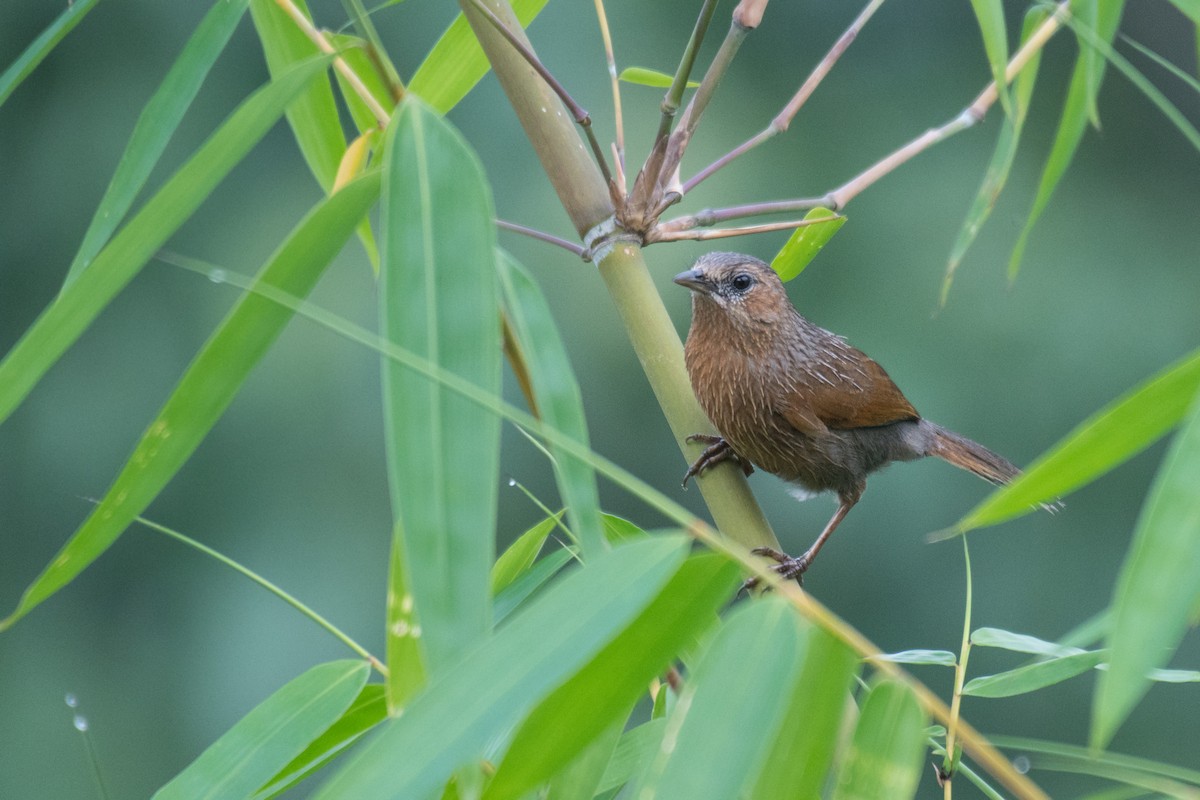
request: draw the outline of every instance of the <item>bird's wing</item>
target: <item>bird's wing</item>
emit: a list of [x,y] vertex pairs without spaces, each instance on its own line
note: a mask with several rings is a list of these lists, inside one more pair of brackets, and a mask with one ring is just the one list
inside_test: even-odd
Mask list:
[[919,419],[919,414],[883,369],[875,362],[838,338],[837,344],[827,348],[823,358],[797,367],[796,385],[779,411],[792,426],[810,435],[821,433],[828,429],[846,429],[881,426],[900,421]]

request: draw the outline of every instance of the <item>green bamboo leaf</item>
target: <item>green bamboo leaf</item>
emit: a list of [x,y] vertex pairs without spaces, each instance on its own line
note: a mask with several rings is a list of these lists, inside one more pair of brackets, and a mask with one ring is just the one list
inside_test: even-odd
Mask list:
[[922,757],[925,747],[925,728],[927,721],[915,695],[909,687],[893,681],[884,681],[875,685],[867,696],[833,795],[834,800],[896,800],[913,797],[923,768]]
[[827,219],[827,221],[796,228],[787,241],[771,262],[772,269],[778,273],[782,281],[786,282],[798,276],[847,220],[844,216],[839,216],[827,209],[819,207],[809,211],[803,219],[808,220]]
[[[409,85],[409,90],[421,98],[439,113],[445,113],[455,106],[489,71],[490,65],[465,17],[460,13],[439,39],[414,74]],[[522,27],[526,29],[546,4],[548,0],[512,0],[511,7]]]
[[[454,663],[492,629],[489,572],[493,559],[499,464],[499,417],[433,381],[417,376],[386,358],[383,362],[384,408],[389,483],[396,522],[388,620],[389,703],[394,713],[420,686],[420,674],[411,661],[416,650],[425,673],[433,677]],[[380,288],[380,329],[385,338],[412,351],[495,396],[501,391],[501,341],[495,253],[496,241],[491,195],[481,163],[460,134],[417,98],[409,98],[394,114],[385,145]]]
[[48,370],[117,293],[135,276],[144,264],[183,223],[231,169],[238,163],[283,113],[283,109],[312,76],[326,67],[328,58],[321,58],[296,68],[250,96],[98,255],[91,267],[57,297],[0,363],[0,422],[6,419]]
[[547,784],[545,796],[557,800],[593,800],[597,792],[597,788],[604,775],[623,732],[628,714],[605,730]]
[[1087,651],[1039,662],[998,674],[976,678],[968,682],[963,688],[963,695],[991,698],[1008,697],[1032,692],[1064,681],[1095,668],[1102,662],[1106,654],[1102,651]]
[[178,775],[154,794],[153,800],[239,800],[251,795],[339,718],[355,699],[368,678],[369,666],[363,661],[335,661],[312,668],[271,695],[224,734]]
[[[1032,56],[1015,79],[1012,91],[1012,110],[1004,119],[994,152],[980,187],[955,240],[940,291],[939,305],[944,307],[956,272],[968,250],[991,213],[1011,171],[1040,65],[1042,51],[1038,49]],[[1045,8],[1033,7],[1025,16],[1020,42],[1022,46],[1049,15]]]
[[782,599],[770,597],[734,611],[717,634],[682,691],[676,707],[668,717],[663,741],[642,791],[652,793],[656,800],[734,798],[753,786],[763,768],[774,768],[765,762],[785,710],[774,691],[762,691],[762,687],[792,686],[801,667],[804,643],[794,611]]
[[[194,360],[100,503],[25,593],[14,613],[0,623],[1,631],[66,584],[109,547],[173,477],[222,414],[250,372],[292,316],[292,311],[250,292],[239,301]],[[380,192],[378,173],[361,178],[313,209],[263,267],[256,281],[298,296],[306,295]],[[59,321],[57,310],[68,301],[75,310],[94,298],[78,294],[106,284],[100,283],[116,269],[130,267],[107,256],[110,251],[127,254],[132,247],[144,248],[150,232],[139,229],[143,211],[60,297],[58,304],[51,306],[23,341],[35,340],[40,347],[49,347],[34,338],[48,320]],[[141,239],[127,248],[122,242],[130,230]],[[16,350],[4,361],[20,364]]]
[[0,76],[0,105],[2,105],[23,80],[30,74],[50,52],[96,5],[99,0],[81,0],[75,3],[69,3],[53,23],[44,30]]
[[565,577],[439,677],[438,682],[408,705],[403,715],[389,721],[368,745],[357,752],[316,794],[316,800],[352,797],[358,800],[428,797],[440,789],[459,766],[478,756],[489,741],[509,729],[540,700],[589,662],[641,613],[683,563],[690,542],[683,536],[658,536],[612,549]]
[[993,80],[997,88],[1000,101],[1007,115],[1011,115],[1013,111],[1007,88],[1006,72],[1008,57],[1007,35],[1002,0],[971,0],[972,7],[979,25]]
[[[1085,131],[1102,78],[1105,61],[1098,52],[1082,45],[1076,61],[1057,131],[1039,185],[1031,211],[1011,255],[1008,270],[1010,281],[1015,279],[1031,231],[1045,208],[1072,160]],[[1075,14],[1082,8],[1087,16],[1094,20],[1096,34],[1102,42],[1111,42],[1115,35],[1123,3],[1116,0],[1084,0],[1072,3],[1072,10]]]
[[609,543],[614,545],[621,542],[643,538],[648,534],[634,523],[614,515],[603,513],[602,518],[605,536]]
[[[1196,787],[1200,786],[1200,771],[1179,766],[1108,751],[1101,751],[1079,746],[1024,737],[993,735],[988,738],[994,744],[1006,750],[1017,750],[1030,757],[1033,767],[1095,775],[1171,796],[1196,799],[1198,793]],[[1146,793],[1142,792],[1134,796],[1141,797]]]
[[[515,336],[526,356],[526,364],[541,419],[587,447],[589,443],[581,393],[565,348],[547,303],[539,287],[526,270],[505,252],[498,257],[499,276],[509,320]],[[584,558],[590,557],[605,547],[595,472],[587,463],[550,444],[559,490]]]
[[1169,0],[1177,9],[1191,20],[1195,24],[1200,25],[1200,0]]
[[813,627],[807,631],[807,649],[803,667],[793,685],[790,699],[780,693],[786,704],[780,727],[774,738],[771,751],[753,789],[748,796],[752,798],[815,798],[820,796],[836,749],[851,684],[858,662],[856,654],[826,631]]
[[125,217],[218,57],[244,14],[248,0],[218,0],[196,29],[140,115],[113,176],[85,234],[79,250],[69,268],[65,283],[69,283],[88,266]]
[[1094,480],[1155,442],[1180,421],[1200,387],[1200,350],[1197,350],[1111,403],[1081,423],[1009,485],[995,491],[957,523],[952,532],[959,533],[1008,520],[1027,513],[1041,503],[1067,493]]
[[953,666],[957,665],[957,656],[952,652],[940,650],[914,649],[888,654],[882,654],[873,658],[872,660],[888,661],[894,663],[900,663],[926,665]]
[[562,512],[541,521],[526,531],[514,541],[496,561],[491,570],[491,591],[494,597],[533,565],[546,539],[558,524]]
[[[673,84],[674,76],[670,74],[648,68],[638,67],[629,67],[622,70],[618,76],[619,81],[656,88],[668,88]],[[700,84],[695,81],[687,81],[687,88],[697,88]]]
[[1008,651],[1055,657],[1059,657],[1084,653],[1082,649],[1046,641],[1029,635],[1015,633],[1000,629],[986,627],[975,630],[971,635],[971,644],[975,646],[1000,648]]
[[[311,82],[287,109],[287,118],[302,155],[320,186],[327,194],[331,191],[339,164],[346,149],[346,142],[328,75],[323,73],[312,77]],[[320,50],[273,0],[250,0],[250,11],[272,76],[276,77],[300,63],[320,54]],[[306,17],[312,18],[304,0],[292,0]]]
[[523,797],[524,793],[551,777],[575,757],[604,730],[628,716],[629,710],[651,679],[665,671],[678,651],[698,640],[705,630],[717,622],[717,612],[727,601],[738,580],[738,569],[723,557],[708,553],[691,557],[638,618],[570,680],[545,699],[521,724],[484,797],[488,800]]
[[[1124,41],[1161,67],[1183,82],[1195,92],[1200,93],[1200,81],[1146,46],[1126,36],[1121,36]],[[1196,5],[1200,8],[1200,1]]]
[[495,596],[493,603],[494,622],[498,625],[532,596],[574,558],[573,552],[566,549],[559,549],[538,560],[532,567],[523,572]]
[[[1086,106],[1088,119],[1095,128],[1100,127],[1097,99],[1106,66],[1103,54],[1094,46],[1096,34],[1101,34],[1106,42],[1112,42],[1124,7],[1124,0],[1071,0],[1071,13],[1065,20],[1075,31],[1080,51],[1079,58],[1085,67],[1087,94]],[[1090,37],[1084,34],[1084,30],[1094,32]]]
[[[366,41],[356,36],[336,33],[326,35],[350,68],[360,79],[376,102],[390,114],[394,111],[395,103],[386,79],[380,74],[376,65],[368,53]],[[346,80],[340,71],[335,70],[334,74],[342,96],[360,134],[379,128],[379,122],[366,103]]]
[[1109,669],[1099,679],[1093,703],[1093,717],[1090,741],[1093,747],[1105,746],[1148,687],[1147,673],[1168,661],[1183,636],[1200,595],[1200,497],[1195,488],[1200,485],[1200,393],[1197,393],[1185,424],[1167,454],[1150,491],[1114,591],[1112,627],[1107,642],[1112,655]]
[[338,720],[307,746],[302,752],[271,779],[266,786],[254,795],[254,800],[268,800],[278,796],[319,770],[370,730],[385,720],[387,715],[385,689],[382,684],[368,684],[363,686],[358,695]]
[[659,748],[666,725],[666,718],[655,718],[624,733],[621,737],[596,791],[598,796],[619,788],[642,774],[652,761]]

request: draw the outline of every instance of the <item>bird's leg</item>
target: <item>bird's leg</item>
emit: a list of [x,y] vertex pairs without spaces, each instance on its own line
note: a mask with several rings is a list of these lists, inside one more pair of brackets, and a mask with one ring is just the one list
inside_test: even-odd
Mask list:
[[[778,562],[772,569],[785,579],[795,579],[798,583],[802,583],[802,576],[815,559],[818,553],[849,511],[858,501],[865,487],[865,483],[848,492],[839,492],[839,507],[812,545],[800,557],[793,557],[772,548],[766,547],[755,548],[752,552],[757,555],[764,555]],[[744,581],[738,592],[754,589],[759,583],[758,577],[752,577]]]
[[718,436],[703,434],[694,434],[687,437],[686,442],[701,442],[709,445],[695,462],[691,464],[684,477],[682,486],[686,489],[688,480],[694,476],[698,476],[711,467],[731,458],[740,464],[745,475],[749,476],[755,470],[750,462],[739,456],[724,438]]

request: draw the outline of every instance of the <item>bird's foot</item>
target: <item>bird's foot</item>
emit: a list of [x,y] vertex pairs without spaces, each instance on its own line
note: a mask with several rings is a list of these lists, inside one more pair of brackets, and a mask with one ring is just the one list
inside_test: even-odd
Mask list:
[[[798,557],[793,557],[769,547],[758,547],[750,551],[756,555],[767,556],[778,563],[771,568],[784,579],[789,580],[794,579],[798,584],[803,585],[803,575],[811,563],[811,558],[807,552]],[[747,592],[757,587],[760,583],[760,579],[756,576],[745,580],[738,591],[739,596],[743,591]]]
[[754,469],[751,463],[737,454],[724,438],[718,436],[703,434],[694,434],[687,437],[686,442],[701,442],[709,445],[695,462],[691,464],[686,472],[682,482],[683,488],[687,488],[688,480],[694,476],[698,476],[710,468],[728,459],[732,459],[740,464],[746,477],[752,474]]

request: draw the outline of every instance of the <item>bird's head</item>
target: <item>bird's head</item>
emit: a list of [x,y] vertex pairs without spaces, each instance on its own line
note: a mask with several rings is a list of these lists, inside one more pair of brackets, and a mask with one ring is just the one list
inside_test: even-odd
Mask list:
[[765,262],[748,255],[734,253],[716,252],[702,255],[690,269],[675,276],[674,282],[692,290],[694,315],[715,312],[722,314],[732,323],[741,326],[769,325],[786,318],[794,312],[780,278]]

